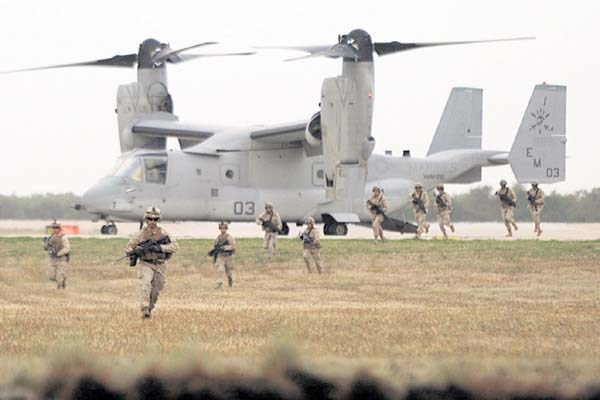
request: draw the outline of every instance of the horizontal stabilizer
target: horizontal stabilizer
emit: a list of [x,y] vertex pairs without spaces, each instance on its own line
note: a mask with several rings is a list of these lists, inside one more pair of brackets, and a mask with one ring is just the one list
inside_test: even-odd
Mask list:
[[482,90],[473,88],[453,88],[451,92],[440,120],[428,152],[428,156],[443,151],[457,149],[481,149],[482,123]]
[[541,84],[536,86],[531,97],[509,155],[509,162],[518,182],[523,183],[535,180],[546,183],[565,181],[566,135],[566,86]]

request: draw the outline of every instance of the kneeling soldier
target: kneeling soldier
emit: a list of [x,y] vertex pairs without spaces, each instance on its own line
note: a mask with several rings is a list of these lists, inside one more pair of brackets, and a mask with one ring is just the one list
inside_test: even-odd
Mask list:
[[435,205],[437,212],[438,216],[438,220],[439,226],[442,232],[445,239],[449,238],[444,226],[448,226],[453,233],[455,231],[454,226],[451,222],[450,217],[451,212],[452,208],[452,201],[450,195],[444,191],[444,184],[438,184],[436,188],[438,192],[435,201]]
[[320,241],[318,229],[314,229],[315,220],[312,218],[308,218],[305,223],[308,228],[299,235],[303,243],[303,257],[308,272],[312,273],[310,265],[310,257],[314,260],[317,270],[320,275],[322,271],[320,255]]
[[221,288],[223,284],[223,275],[226,274],[228,279],[228,286],[232,288],[234,281],[234,273],[233,254],[236,249],[236,245],[234,237],[227,233],[228,225],[226,222],[220,222],[219,227],[220,233],[216,239],[214,244],[214,248],[209,252],[209,255],[214,257],[214,260],[217,273],[216,288]]
[[166,269],[167,261],[178,249],[178,245],[173,237],[163,228],[158,226],[161,216],[160,208],[150,207],[145,212],[144,217],[146,224],[141,230],[132,236],[127,245],[126,254],[137,257],[138,261],[138,276],[140,280],[140,300],[143,320],[151,317],[151,311],[155,307],[160,293],[164,287],[166,282]]
[[60,223],[54,221],[51,225],[53,232],[51,236],[44,239],[44,249],[48,252],[49,258],[49,267],[48,274],[49,280],[57,282],[57,289],[66,289],[67,268],[69,260],[70,244],[66,235],[62,232]]

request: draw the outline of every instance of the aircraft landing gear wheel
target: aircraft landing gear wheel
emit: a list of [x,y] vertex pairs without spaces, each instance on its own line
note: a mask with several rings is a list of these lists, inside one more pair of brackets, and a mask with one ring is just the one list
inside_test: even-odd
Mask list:
[[117,226],[113,223],[111,223],[109,224],[103,225],[101,228],[101,234],[106,235],[116,235],[118,232]]
[[331,231],[331,225],[329,224],[325,224],[323,227],[323,234],[327,236],[332,234]]
[[347,234],[348,230],[348,228],[346,224],[342,223],[336,223],[331,226],[331,229],[334,235],[339,236],[344,236]]
[[289,233],[289,225],[288,227],[287,223],[283,222],[282,224],[281,235],[287,236]]

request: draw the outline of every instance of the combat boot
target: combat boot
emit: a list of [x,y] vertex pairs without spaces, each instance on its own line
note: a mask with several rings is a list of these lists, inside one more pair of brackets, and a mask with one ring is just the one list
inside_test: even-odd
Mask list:
[[451,223],[450,228],[452,233],[456,232],[455,231],[454,225],[452,224]]
[[228,278],[228,285],[230,288],[233,287],[233,278],[229,277]]
[[142,319],[150,319],[151,317],[151,312],[149,308],[150,307],[144,306],[142,309]]
[[223,284],[222,282],[217,282],[215,289],[221,289]]

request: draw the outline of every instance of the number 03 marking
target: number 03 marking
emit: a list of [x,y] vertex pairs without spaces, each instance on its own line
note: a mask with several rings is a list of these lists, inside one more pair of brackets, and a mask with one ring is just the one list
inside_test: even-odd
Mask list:
[[546,176],[552,178],[559,178],[560,176],[560,168],[547,168],[546,171]]
[[247,202],[237,201],[233,203],[233,209],[234,215],[254,215],[255,211],[255,202],[249,201],[251,202]]

